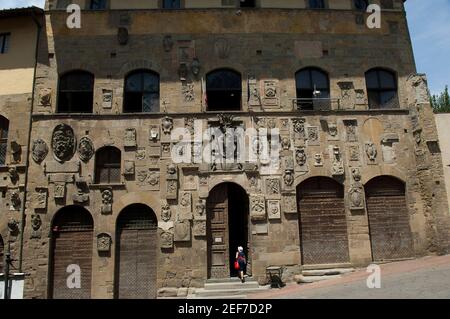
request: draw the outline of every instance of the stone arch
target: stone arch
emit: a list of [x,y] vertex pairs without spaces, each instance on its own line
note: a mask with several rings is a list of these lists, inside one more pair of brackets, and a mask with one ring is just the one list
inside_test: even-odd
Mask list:
[[156,196],[150,192],[131,192],[122,196],[113,202],[113,212],[121,212],[127,207],[136,203],[139,203],[147,206],[151,208],[155,215],[158,221],[160,221],[161,203],[161,198],[158,196]]
[[[50,297],[57,299],[91,299],[92,271],[93,236],[94,228],[94,222],[91,214],[86,208],[75,205],[70,205],[61,209],[54,215],[52,220],[51,237],[50,276]],[[67,279],[70,273],[74,276],[74,282],[80,282],[81,289],[73,289],[67,285]]]
[[153,62],[149,60],[145,59],[138,59],[136,60],[132,60],[122,65],[117,75],[117,78],[124,78],[131,72],[135,70],[141,70],[139,69],[147,70],[151,70],[156,73],[161,74],[161,71],[160,66]]
[[150,207],[144,204],[134,203],[124,208],[117,217],[116,230],[115,269],[114,292],[115,298],[128,299],[155,299],[157,294],[157,259],[158,237],[158,221],[155,213]]

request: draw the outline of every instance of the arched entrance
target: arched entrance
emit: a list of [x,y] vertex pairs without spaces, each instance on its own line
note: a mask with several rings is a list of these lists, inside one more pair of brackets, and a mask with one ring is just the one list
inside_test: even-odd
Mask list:
[[325,177],[313,177],[300,184],[297,189],[299,218],[299,226],[301,243],[302,263],[308,265],[327,264],[348,263],[350,259],[349,254],[347,225],[344,200],[344,187],[333,179]]
[[[246,191],[238,185],[233,183],[223,183],[212,189],[207,201],[207,210],[208,216],[207,220],[208,252],[208,278],[226,278],[238,276],[233,266],[234,264],[237,247],[242,246],[244,249],[249,261],[248,269],[250,266],[250,259],[249,253],[250,249],[249,232],[249,200]],[[249,268],[246,273],[250,273]]]
[[405,195],[405,186],[403,182],[395,178],[388,176],[381,176],[375,178],[368,182],[365,186],[366,199],[373,260],[378,261],[402,259],[408,258],[413,256],[413,241]]
[[[61,209],[54,218],[52,226],[52,242],[50,296],[55,299],[91,299],[92,262],[93,242],[93,233],[94,223],[91,215],[85,208],[78,206],[68,206]],[[76,276],[79,269],[81,288],[68,287],[68,278],[71,274]],[[75,284],[78,280],[71,281]]]
[[120,214],[117,221],[116,244],[115,298],[126,299],[152,299],[156,298],[157,286],[157,224],[157,219],[155,214],[152,209],[145,205],[141,204],[134,204],[125,208]]

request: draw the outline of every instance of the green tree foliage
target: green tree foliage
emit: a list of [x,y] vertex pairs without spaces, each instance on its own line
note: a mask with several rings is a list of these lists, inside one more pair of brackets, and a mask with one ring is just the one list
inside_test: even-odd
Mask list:
[[447,85],[445,89],[440,95],[435,95],[431,96],[431,100],[430,101],[432,106],[435,113],[450,113],[450,97],[448,87]]

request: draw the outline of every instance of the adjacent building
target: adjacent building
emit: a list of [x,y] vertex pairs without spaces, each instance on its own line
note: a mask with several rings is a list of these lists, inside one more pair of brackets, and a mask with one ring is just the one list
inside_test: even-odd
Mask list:
[[[290,281],[304,269],[358,266],[448,252],[450,218],[438,136],[428,97],[426,76],[417,74],[402,0],[371,1],[381,6],[381,28],[368,28],[367,1],[349,0],[308,1],[274,0],[246,1],[120,1],[104,1],[81,1],[81,28],[68,28],[66,8],[70,1],[46,1],[44,33],[40,37],[34,90],[28,162],[21,162],[27,178],[21,189],[25,216],[23,238],[23,271],[28,274],[25,287],[26,298],[153,298],[164,295],[182,295],[212,279],[220,281],[236,275],[233,265],[237,246],[243,246],[248,257],[247,273],[265,285],[267,267],[280,267],[285,281]],[[24,116],[10,115],[1,112],[7,119],[25,124]],[[81,288],[68,287],[69,274],[79,281]],[[12,184],[6,180],[4,199],[12,195]],[[21,136],[22,154],[27,143],[26,136]],[[12,215],[16,206],[3,207]],[[242,149],[251,156],[239,157]],[[20,208],[15,217],[20,221]]]

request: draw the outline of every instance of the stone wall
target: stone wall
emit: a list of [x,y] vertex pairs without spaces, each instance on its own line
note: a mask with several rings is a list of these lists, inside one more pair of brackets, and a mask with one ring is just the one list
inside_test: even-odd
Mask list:
[[[381,30],[369,30],[356,23],[354,12],[310,12],[282,10],[250,11],[240,17],[229,11],[190,10],[173,12],[91,12],[83,15],[83,29],[66,30],[64,13],[52,12],[47,15],[47,35],[41,41],[36,82],[36,100],[49,103],[37,103],[33,117],[32,144],[37,151],[30,154],[27,206],[27,221],[38,215],[43,225],[36,230],[27,222],[24,245],[24,269],[29,275],[26,285],[26,297],[46,299],[49,275],[51,223],[56,213],[63,207],[75,204],[86,208],[94,218],[94,242],[102,232],[112,237],[109,257],[99,254],[94,243],[92,295],[96,298],[113,298],[116,222],[121,211],[129,205],[139,203],[149,206],[158,218],[157,287],[201,287],[207,278],[207,243],[205,235],[196,236],[189,226],[188,234],[178,235],[175,226],[180,222],[195,223],[198,201],[205,201],[213,188],[223,182],[232,182],[244,187],[250,199],[250,219],[252,275],[264,284],[266,266],[283,266],[286,281],[301,271],[301,255],[296,193],[296,187],[311,177],[324,176],[333,178],[344,186],[350,261],[352,265],[365,265],[373,261],[366,207],[351,207],[350,194],[355,187],[364,199],[364,185],[377,176],[392,176],[404,182],[415,256],[448,251],[448,211],[440,155],[436,150],[437,137],[431,110],[414,81],[415,67],[403,12],[387,12]],[[240,122],[245,128],[280,128],[283,165],[275,172],[270,172],[262,165],[221,170],[208,165],[177,165],[174,172],[171,167],[170,150],[179,146],[169,138],[174,128],[185,127],[190,129],[193,119],[200,121],[202,128]],[[217,68],[232,68],[242,74],[242,110],[229,116],[205,111],[202,84],[207,73]],[[135,69],[150,69],[160,74],[161,114],[122,114],[124,76]],[[295,94],[295,72],[306,66],[319,67],[329,73],[331,98],[341,100],[328,111],[300,112],[293,109]],[[58,76],[73,69],[86,70],[95,75],[94,112],[86,115],[57,113]],[[400,109],[384,110],[368,110],[364,73],[374,67],[384,67],[397,73]],[[111,185],[99,185],[94,182],[95,151],[111,145],[121,150],[122,182]],[[65,159],[61,160],[52,145],[61,141],[54,133],[56,128],[70,138],[61,144]],[[185,195],[191,199],[190,209],[181,204]],[[112,191],[112,202],[105,199],[105,191]],[[166,200],[171,211],[170,218],[161,219],[167,213]],[[307,159],[296,158],[303,151]],[[80,184],[88,186],[81,191]]]

